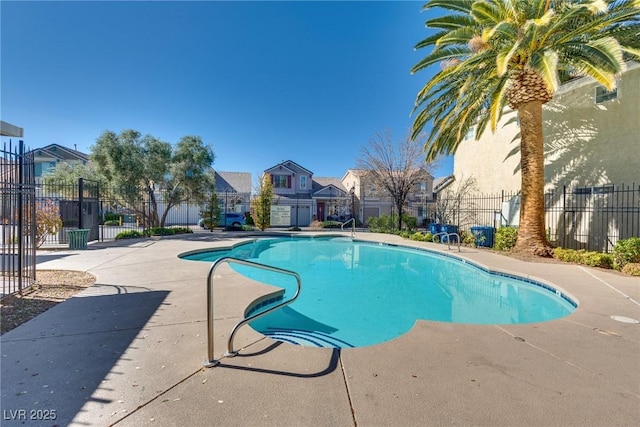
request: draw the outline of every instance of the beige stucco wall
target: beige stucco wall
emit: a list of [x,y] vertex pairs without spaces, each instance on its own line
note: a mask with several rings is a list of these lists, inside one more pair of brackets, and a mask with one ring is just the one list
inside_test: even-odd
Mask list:
[[520,158],[519,153],[509,154],[518,147],[519,141],[514,139],[520,130],[515,119],[517,114],[513,111],[507,111],[499,123],[495,133],[487,128],[478,141],[471,137],[461,143],[454,157],[454,175],[458,181],[471,177],[476,178],[477,190],[482,193],[491,193],[503,190],[514,191],[520,189],[520,175],[518,171]]
[[[582,78],[562,86],[552,101],[545,105],[543,116],[545,141],[545,178],[548,189],[565,185],[593,186],[605,184],[640,183],[640,63],[628,63],[628,69],[618,80],[618,98],[595,104],[595,91],[598,84],[589,78]],[[516,112],[509,112],[504,115],[495,134],[488,130],[477,140],[471,139],[462,142],[454,157],[454,174],[458,180],[471,176],[475,177],[479,191],[485,193],[503,190],[519,190],[520,183],[518,141],[512,142],[519,130],[514,118]]]

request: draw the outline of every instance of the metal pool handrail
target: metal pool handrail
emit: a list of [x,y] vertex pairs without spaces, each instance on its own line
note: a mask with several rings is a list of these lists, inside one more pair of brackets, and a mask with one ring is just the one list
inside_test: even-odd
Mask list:
[[354,238],[355,236],[355,224],[356,226],[355,218],[352,218],[347,221],[341,224],[341,230],[344,231],[344,226],[350,222],[354,223],[352,225],[351,237]]
[[[442,235],[447,237],[447,242],[449,251],[451,249],[450,244],[450,236],[456,236],[457,238],[458,248],[458,252],[461,252],[460,247],[460,237],[458,233],[439,232],[435,234],[434,234],[432,238],[435,239],[435,237]],[[442,238],[440,238],[440,242],[442,243]]]
[[205,362],[205,367],[214,367],[220,362],[214,358],[214,330],[213,326],[214,320],[214,313],[213,309],[214,305],[213,279],[214,273],[218,266],[224,263],[234,263],[256,268],[293,276],[297,282],[297,288],[293,297],[288,300],[284,300],[280,303],[262,312],[250,316],[237,323],[232,329],[227,344],[227,351],[223,356],[232,357],[237,355],[237,351],[233,351],[233,341],[235,334],[240,327],[253,320],[263,316],[277,309],[290,304],[298,298],[301,288],[301,279],[298,273],[289,270],[231,257],[224,257],[215,261],[210,267],[207,278],[207,318],[208,350],[207,360]]

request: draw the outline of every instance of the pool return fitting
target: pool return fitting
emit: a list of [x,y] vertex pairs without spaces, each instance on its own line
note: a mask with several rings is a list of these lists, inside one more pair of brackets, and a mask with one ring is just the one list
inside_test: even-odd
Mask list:
[[214,303],[213,280],[215,271],[221,264],[225,263],[229,264],[233,263],[292,276],[297,280],[297,288],[295,293],[291,299],[283,301],[261,312],[256,313],[240,321],[232,329],[227,344],[227,352],[223,355],[226,357],[234,357],[239,353],[233,349],[233,342],[235,334],[240,327],[256,319],[292,303],[298,298],[301,288],[301,279],[298,273],[292,271],[232,257],[224,257],[215,261],[210,267],[207,278],[207,323],[208,353],[207,358],[204,363],[204,367],[213,367],[219,364],[219,360],[214,358]]

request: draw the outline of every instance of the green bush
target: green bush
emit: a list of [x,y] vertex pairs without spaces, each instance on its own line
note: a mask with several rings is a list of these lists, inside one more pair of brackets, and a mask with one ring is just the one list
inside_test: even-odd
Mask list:
[[580,262],[582,264],[590,266],[610,269],[613,268],[614,259],[613,255],[609,254],[602,253],[596,252],[586,252],[582,254]]
[[634,276],[640,276],[640,263],[628,263],[622,268],[622,272],[629,275]]
[[193,231],[191,228],[187,227],[178,226],[174,226],[170,228],[173,232],[175,234],[184,234],[193,233]]
[[475,236],[469,231],[465,230],[461,230],[459,234],[460,234],[461,243],[470,246],[475,246]]
[[572,262],[590,266],[611,269],[613,266],[614,260],[613,255],[598,252],[590,251],[559,248],[555,248],[553,255],[554,258],[566,262]]
[[568,262],[572,262],[579,263],[581,259],[581,252],[577,250],[571,249],[567,249],[558,247],[554,249],[553,257],[561,261]]
[[387,233],[391,232],[392,224],[395,220],[395,216],[393,217],[389,215],[383,214],[377,217],[369,217],[367,220],[368,227],[371,232]]
[[416,241],[424,241],[424,239],[425,235],[421,232],[416,232],[410,235],[409,234],[409,239]]
[[322,224],[322,228],[340,228],[342,227],[342,223],[337,221],[324,221]]
[[174,235],[175,233],[174,229],[170,228],[162,227],[152,227],[148,229],[143,233],[147,236],[159,236]]
[[424,234],[423,240],[427,242],[433,242],[433,235],[429,232],[428,232]]
[[403,228],[409,232],[412,232],[417,229],[417,218],[409,215],[403,214],[402,219],[403,224]]
[[628,263],[640,263],[640,237],[631,237],[631,238],[620,240],[614,245],[613,252],[614,260],[616,268],[621,269]]
[[105,227],[106,226],[119,226],[120,224],[118,220],[108,220],[104,222]]
[[509,251],[515,246],[517,238],[518,231],[518,227],[502,227],[497,229],[494,239],[494,249],[504,251]]
[[136,230],[127,230],[129,231],[124,231],[117,234],[115,238],[116,240],[125,239],[135,238],[139,238],[144,237],[142,233]]
[[108,212],[104,214],[105,225],[107,221],[115,221],[119,224],[120,215],[110,212]]

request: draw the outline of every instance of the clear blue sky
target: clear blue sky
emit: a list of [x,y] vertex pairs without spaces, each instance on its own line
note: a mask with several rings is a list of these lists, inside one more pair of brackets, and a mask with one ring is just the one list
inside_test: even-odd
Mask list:
[[[1,1],[1,119],[25,129],[25,143],[31,148],[56,143],[87,152],[103,130],[135,129],[175,144],[183,135],[199,135],[216,153],[215,170],[252,172],[254,179],[265,169],[290,158],[320,176],[342,177],[347,169],[355,167],[361,149],[376,133],[391,129],[398,140],[405,137],[412,122],[411,110],[416,94],[431,75],[424,71],[412,76],[408,70],[428,52],[416,52],[412,47],[428,33],[423,23],[429,16],[421,10],[423,2],[342,2],[338,1],[250,2],[13,2]],[[436,177],[452,173],[451,159],[441,161]]]

